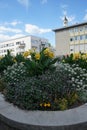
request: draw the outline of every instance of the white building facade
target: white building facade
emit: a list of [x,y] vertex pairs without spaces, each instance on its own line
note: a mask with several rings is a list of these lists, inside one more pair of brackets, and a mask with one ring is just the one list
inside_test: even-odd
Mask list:
[[35,48],[38,53],[43,47],[49,47],[49,44],[47,39],[34,36],[25,36],[23,37],[14,39],[6,41],[0,43],[0,56],[5,56],[3,55],[7,54],[7,50],[11,51],[11,54],[15,56],[16,56],[16,54],[22,53],[29,50],[30,49],[31,49]]

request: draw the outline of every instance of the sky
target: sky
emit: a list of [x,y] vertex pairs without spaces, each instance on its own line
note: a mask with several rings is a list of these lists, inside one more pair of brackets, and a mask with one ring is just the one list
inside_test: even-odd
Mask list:
[[59,28],[63,27],[63,22],[64,16],[66,16],[68,20],[68,24],[71,25],[78,23],[87,22],[87,0],[0,0],[0,42],[5,41],[11,39],[18,38],[24,36],[30,35],[39,36],[39,37],[48,39],[52,46],[55,46],[55,34],[53,31],[53,29]]

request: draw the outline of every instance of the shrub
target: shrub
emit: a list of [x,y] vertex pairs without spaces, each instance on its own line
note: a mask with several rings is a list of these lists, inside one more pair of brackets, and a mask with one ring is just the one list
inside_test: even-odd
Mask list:
[[7,69],[8,66],[12,66],[14,64],[13,57],[12,55],[11,57],[11,54],[9,50],[8,51],[6,56],[5,54],[5,56],[1,58],[0,63],[0,73],[1,73],[6,69]]
[[2,78],[0,78],[0,92],[1,92],[5,89],[6,85],[6,84]]
[[[28,77],[23,80],[19,80],[19,82],[16,82],[16,84],[13,82],[12,82],[5,88],[7,89],[6,98],[8,101],[12,102],[20,107],[24,109],[33,110],[63,110],[68,108],[75,103],[78,102],[78,98],[77,97],[79,96],[78,92],[83,89],[81,85],[81,89],[78,90],[77,83],[73,79],[73,75],[75,75],[76,76],[78,71],[74,71],[69,65],[59,64],[58,65],[55,71],[53,72],[47,71],[43,74],[38,76]],[[76,85],[73,85],[74,84]]]
[[25,62],[25,59],[23,55],[21,54],[17,54],[14,58],[14,62],[21,63],[21,62]]
[[26,68],[23,63],[15,63],[11,66],[8,66],[6,70],[5,69],[3,75],[6,82],[13,83],[14,84],[15,82],[15,84],[21,80],[24,80],[27,74],[26,69]]

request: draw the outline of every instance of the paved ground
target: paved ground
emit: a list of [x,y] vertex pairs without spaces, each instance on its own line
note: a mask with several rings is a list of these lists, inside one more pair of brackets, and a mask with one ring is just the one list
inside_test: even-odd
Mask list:
[[[51,130],[51,127],[53,129],[52,130],[74,130],[76,129],[72,129],[68,128],[69,127],[73,125],[73,126],[79,124],[81,124],[81,126],[77,128],[80,128],[75,130],[83,130],[87,130],[86,127],[87,129],[87,104],[84,105],[77,108],[72,109],[63,111],[51,111],[53,112],[49,111],[27,111],[21,110],[18,108],[9,103],[4,100],[4,97],[1,93],[0,96],[0,115],[2,120],[6,120],[2,117],[4,117],[9,120],[9,121],[7,121],[10,125],[10,121],[11,121],[13,121],[19,123],[28,125],[37,126],[43,127],[43,129],[38,129],[40,128],[35,129],[36,130]],[[82,124],[84,124],[85,125],[84,129],[82,128],[84,127],[81,128]],[[67,128],[68,129],[64,129],[64,126],[67,126]],[[45,126],[50,128],[45,129],[47,128],[44,129]],[[58,129],[58,127],[61,127],[61,129]],[[34,129],[30,128],[32,129],[29,129],[30,130],[34,130]],[[54,129],[53,128],[54,126],[56,128]],[[28,130],[28,129],[24,129],[27,130]],[[63,125],[63,129],[62,127]]]

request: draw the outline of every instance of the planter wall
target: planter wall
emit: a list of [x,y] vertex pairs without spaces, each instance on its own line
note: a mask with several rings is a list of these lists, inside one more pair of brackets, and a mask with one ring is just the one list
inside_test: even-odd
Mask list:
[[79,107],[73,109],[62,111],[27,111],[21,110],[12,104],[9,103],[5,101],[3,96],[4,95],[0,94],[0,130],[87,130],[87,104],[85,104]]

